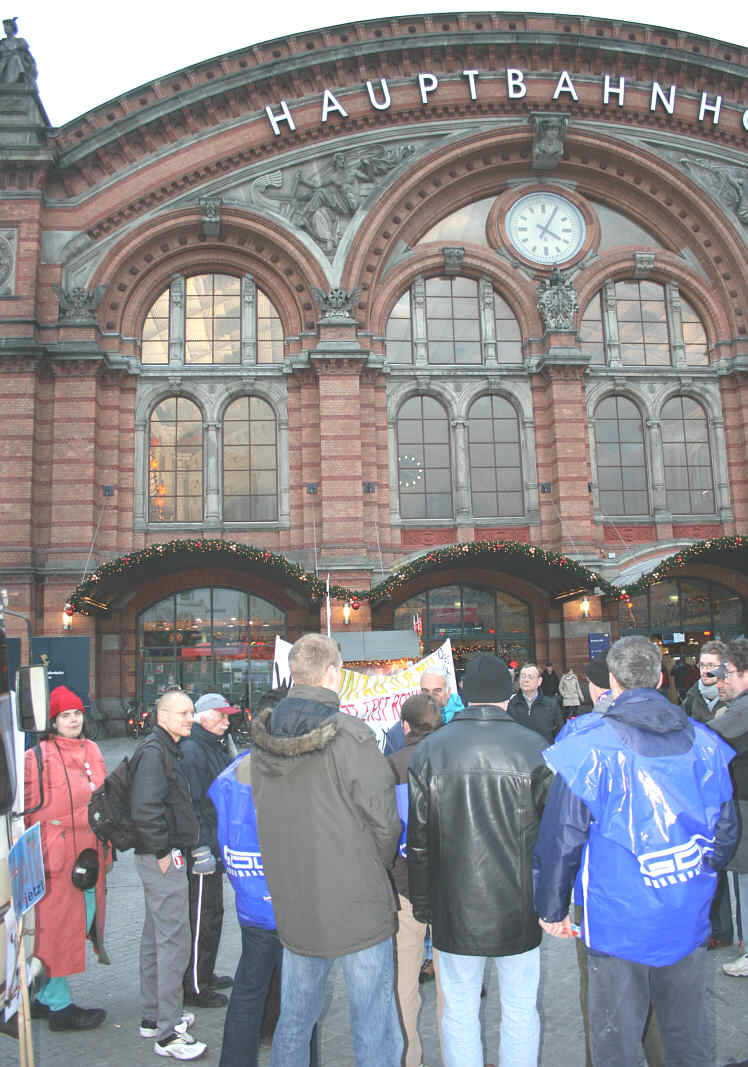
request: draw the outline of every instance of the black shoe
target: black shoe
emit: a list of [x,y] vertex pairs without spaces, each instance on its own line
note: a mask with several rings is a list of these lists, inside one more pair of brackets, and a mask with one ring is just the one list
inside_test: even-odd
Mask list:
[[80,1030],[89,1030],[98,1027],[104,1020],[106,1016],[106,1011],[102,1009],[85,1009],[72,1004],[61,1010],[49,1012],[49,1025],[51,1031]]
[[215,990],[233,987],[233,978],[226,975],[220,976],[214,974],[208,981],[210,988]]
[[202,990],[199,994],[192,991],[185,992],[184,999],[184,1003],[186,1004],[209,1008],[222,1007],[228,1003],[228,997],[208,987]]
[[31,1018],[47,1018],[50,1013],[49,1007],[45,1004],[36,999],[32,999],[30,1003],[30,1012]]

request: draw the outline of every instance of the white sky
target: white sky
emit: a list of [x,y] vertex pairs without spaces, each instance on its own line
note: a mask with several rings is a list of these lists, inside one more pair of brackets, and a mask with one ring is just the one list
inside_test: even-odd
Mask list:
[[[265,3],[230,0],[148,0],[131,0],[118,4],[97,0],[80,0],[68,5],[47,0],[26,0],[25,4],[8,5],[0,17],[18,16],[19,36],[26,39],[37,62],[41,97],[51,123],[58,126],[102,103],[144,83],[209,58],[284,35],[356,20],[418,13],[486,10],[486,4],[441,3],[437,0],[357,0],[355,5],[343,0],[328,0],[319,6],[297,0],[278,0]],[[740,45],[748,44],[748,4],[741,0],[628,0],[616,13],[614,4],[576,0],[540,0],[527,10],[608,17],[617,14],[629,21],[680,29]],[[494,10],[518,10],[510,1]]]

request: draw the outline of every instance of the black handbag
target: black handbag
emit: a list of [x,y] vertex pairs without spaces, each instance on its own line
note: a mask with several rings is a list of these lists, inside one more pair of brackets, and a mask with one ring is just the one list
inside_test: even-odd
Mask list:
[[80,852],[74,864],[71,875],[73,885],[83,891],[93,888],[98,880],[99,870],[99,858],[95,849],[87,848]]

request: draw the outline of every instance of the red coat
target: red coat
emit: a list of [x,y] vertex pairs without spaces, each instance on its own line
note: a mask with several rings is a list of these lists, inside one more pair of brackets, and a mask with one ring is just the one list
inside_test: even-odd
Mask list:
[[[60,977],[83,972],[85,968],[86,941],[84,893],[72,884],[71,873],[76,856],[85,848],[95,848],[99,855],[99,876],[96,887],[97,907],[92,939],[101,963],[110,962],[102,946],[105,912],[105,854],[102,846],[89,827],[87,809],[92,790],[102,783],[106,775],[106,766],[98,746],[88,739],[55,737],[41,742],[44,806],[25,819],[27,827],[40,822],[46,884],[46,894],[36,906],[36,930],[34,954],[42,961],[50,977]],[[25,810],[33,807],[39,802],[39,770],[35,752],[29,749],[25,756]]]

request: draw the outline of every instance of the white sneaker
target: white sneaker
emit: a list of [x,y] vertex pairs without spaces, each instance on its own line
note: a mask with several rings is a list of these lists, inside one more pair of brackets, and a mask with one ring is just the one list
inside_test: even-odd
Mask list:
[[[174,1031],[179,1034],[183,1034],[187,1032],[195,1022],[195,1016],[193,1012],[184,1011],[179,1022],[175,1024]],[[153,1038],[158,1036],[159,1030],[156,1022],[152,1020],[142,1020],[140,1027],[140,1036],[144,1038]]]
[[190,1033],[179,1034],[175,1032],[168,1038],[154,1043],[153,1049],[156,1054],[181,1060],[190,1060],[198,1058],[206,1051],[207,1047],[205,1043],[197,1041]]
[[748,977],[748,953],[738,958],[731,963],[722,964],[722,968],[725,974],[736,977]]

